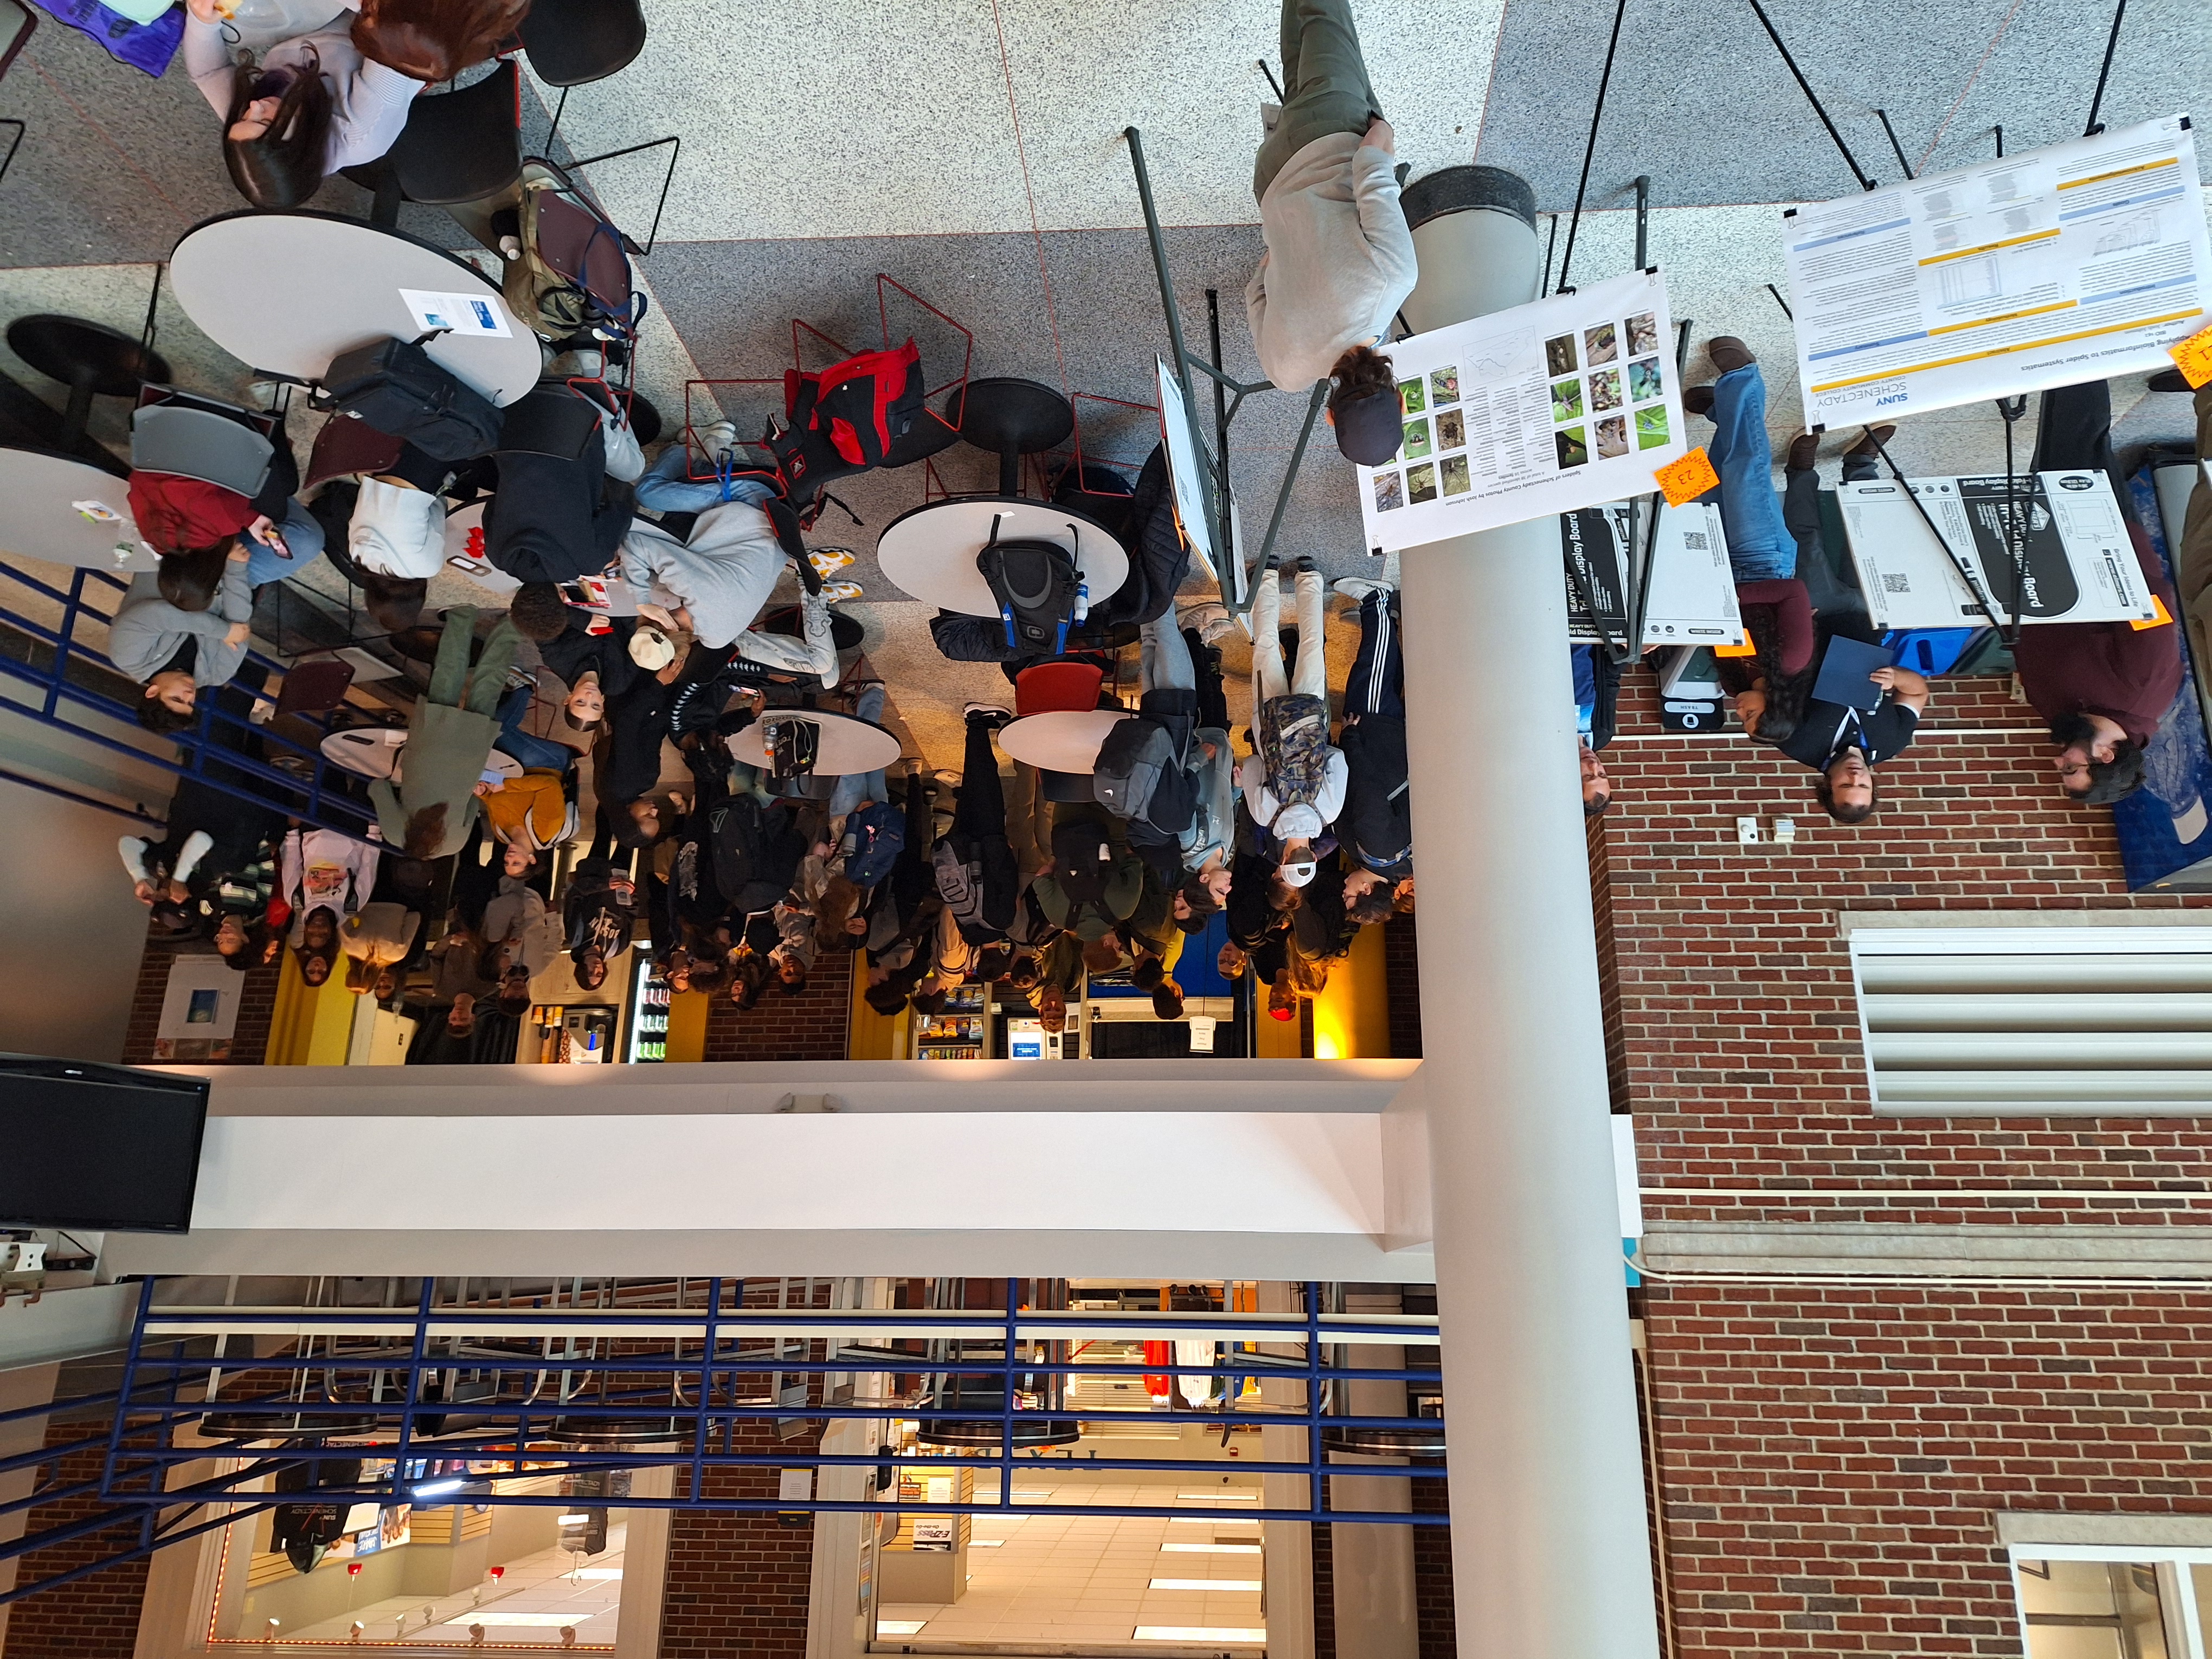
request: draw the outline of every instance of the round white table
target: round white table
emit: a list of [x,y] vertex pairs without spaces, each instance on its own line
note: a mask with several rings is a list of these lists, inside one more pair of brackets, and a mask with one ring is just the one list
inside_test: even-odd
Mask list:
[[819,728],[817,758],[811,776],[842,776],[866,773],[887,768],[898,758],[902,748],[898,736],[877,724],[852,716],[811,709],[771,709],[726,740],[733,757],[747,764],[765,769],[769,764],[769,736],[776,721],[794,717],[812,720]]
[[1127,578],[1128,556],[1112,533],[1085,515],[1054,503],[1001,495],[958,497],[916,507],[887,526],[878,540],[877,558],[885,577],[910,597],[945,611],[985,617],[999,616],[999,607],[975,562],[992,538],[994,519],[1000,540],[1044,540],[1073,548],[1093,609],[1121,588]]
[[[386,778],[398,780],[404,775],[404,746],[410,733],[403,727],[359,727],[332,732],[324,738],[319,747],[327,761],[355,775],[371,779]],[[519,777],[524,769],[519,762],[495,749],[491,751],[485,768],[503,779]]]
[[130,514],[125,479],[77,460],[39,451],[0,447],[0,554],[127,574],[156,569],[158,558],[143,539]]
[[1133,715],[1127,709],[1094,709],[1079,711],[1054,711],[1028,716],[1010,722],[998,732],[999,746],[1012,759],[1046,770],[1086,775],[1094,770],[1099,750],[1111,726]]
[[460,316],[483,315],[505,333],[444,333],[424,347],[431,358],[498,405],[517,401],[537,384],[544,358],[538,337],[508,313],[496,285],[454,255],[405,234],[326,212],[246,210],[211,218],[185,233],[171,255],[170,280],[181,308],[216,343],[249,367],[306,379],[319,377],[336,356],[386,337],[412,340],[427,330],[403,289]]

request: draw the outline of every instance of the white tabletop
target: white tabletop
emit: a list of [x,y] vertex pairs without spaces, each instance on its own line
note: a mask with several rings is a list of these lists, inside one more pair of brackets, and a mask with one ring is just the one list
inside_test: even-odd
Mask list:
[[210,219],[187,233],[173,251],[169,277],[179,304],[194,323],[224,349],[249,367],[307,379],[321,376],[335,356],[385,337],[412,339],[426,331],[400,290],[484,300],[505,335],[444,333],[424,348],[433,359],[496,404],[512,404],[537,384],[544,358],[538,337],[507,312],[496,286],[463,260],[404,234],[328,213],[246,211]]
[[1093,772],[1100,749],[1111,726],[1133,715],[1127,709],[1094,709],[1079,711],[1054,711],[1024,717],[1007,724],[999,733],[999,745],[1012,759],[1044,769],[1085,775]]
[[995,518],[1000,539],[1044,540],[1073,547],[1079,569],[1088,585],[1090,603],[1094,609],[1121,587],[1127,577],[1127,554],[1110,532],[1085,515],[1057,504],[1030,499],[987,495],[955,498],[916,507],[886,526],[878,541],[877,560],[885,576],[908,596],[945,611],[983,617],[998,617],[1000,609],[975,562],[991,538]]
[[125,479],[72,459],[27,449],[0,448],[0,555],[129,574],[156,568],[157,557],[142,538],[130,513]]
[[872,722],[838,714],[805,709],[773,708],[726,739],[733,757],[746,764],[764,769],[769,764],[769,738],[773,722],[794,716],[815,721],[820,729],[817,759],[811,775],[840,777],[885,769],[898,758],[902,744],[896,734]]
[[470,550],[471,532],[480,532],[489,498],[481,498],[448,514],[444,533],[444,551],[449,568],[495,594],[509,595],[520,586],[520,582],[484,559],[480,550]]
[[[319,745],[323,757],[331,763],[362,777],[400,779],[404,768],[404,745],[410,733],[404,727],[366,727],[343,730],[328,734]],[[519,777],[524,769],[518,761],[495,749],[490,753],[485,769],[503,779]]]

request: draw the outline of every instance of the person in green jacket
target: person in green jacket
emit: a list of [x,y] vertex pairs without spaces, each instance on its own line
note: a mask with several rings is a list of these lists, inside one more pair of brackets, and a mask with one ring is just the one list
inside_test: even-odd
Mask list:
[[459,606],[447,611],[428,690],[417,702],[401,755],[400,781],[380,778],[368,786],[384,839],[414,859],[430,860],[458,853],[466,845],[480,804],[473,792],[501,730],[495,710],[521,637],[504,614],[486,638],[479,661],[469,663],[477,611],[472,607]]

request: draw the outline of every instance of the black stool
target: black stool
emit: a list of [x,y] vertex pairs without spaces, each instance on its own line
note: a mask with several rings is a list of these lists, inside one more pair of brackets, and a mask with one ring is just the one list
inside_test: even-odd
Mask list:
[[520,36],[536,76],[548,84],[565,88],[589,82],[617,74],[638,57],[646,40],[646,22],[638,0],[535,0],[520,27]]
[[1020,459],[1051,449],[1066,441],[1073,430],[1074,415],[1069,401],[1055,390],[1032,380],[1008,377],[973,380],[946,398],[945,419],[959,428],[958,436],[972,446],[995,453],[1000,456],[1000,495],[1020,495]]
[[520,73],[513,61],[503,61],[494,73],[460,90],[415,99],[405,126],[386,157],[392,177],[402,198],[432,206],[458,204],[491,197],[516,184],[522,173],[522,157],[516,118]]
[[8,326],[7,339],[10,349],[34,369],[70,387],[57,448],[72,450],[84,436],[94,396],[136,397],[144,382],[168,383],[171,368],[161,356],[143,347],[139,340],[99,324],[52,313],[22,317]]

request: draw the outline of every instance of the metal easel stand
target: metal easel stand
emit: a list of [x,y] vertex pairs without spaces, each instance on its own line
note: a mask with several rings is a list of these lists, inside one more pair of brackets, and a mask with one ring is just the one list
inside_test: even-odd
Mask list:
[[[1231,536],[1227,454],[1228,428],[1249,394],[1277,389],[1270,380],[1243,383],[1226,374],[1217,364],[1191,353],[1185,342],[1139,128],[1125,128],[1170,337],[1191,447],[1197,459],[1207,543],[1222,555],[1222,568],[1210,570],[1219,584],[1222,603],[1240,619],[1249,613],[1252,598]],[[1329,383],[1325,378],[1313,386],[1306,413],[1277,498],[1255,568],[1264,569],[1269,565],[1311,434],[1327,397]],[[1200,422],[1192,377],[1194,369],[1214,383],[1218,448],[1211,445]],[[1218,310],[1215,315],[1214,344],[1218,354]]]

